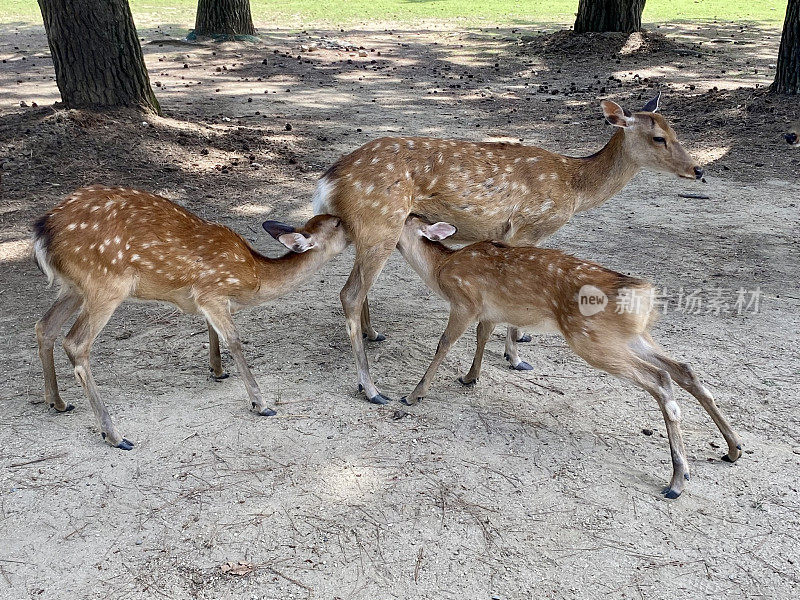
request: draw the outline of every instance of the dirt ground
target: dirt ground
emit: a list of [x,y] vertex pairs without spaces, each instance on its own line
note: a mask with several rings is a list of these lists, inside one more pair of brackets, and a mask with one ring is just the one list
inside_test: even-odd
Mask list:
[[[0,209],[0,367],[5,375],[0,391],[0,597],[6,598],[382,599],[387,598],[796,598],[800,592],[800,415],[798,411],[798,179],[800,156],[779,138],[787,123],[800,115],[798,99],[770,97],[763,89],[772,79],[780,32],[755,26],[687,23],[626,40],[613,35],[581,40],[530,23],[515,29],[445,27],[295,32],[261,29],[262,43],[195,46],[173,43],[175,27],[139,31],[164,118],[129,114],[97,115],[60,109],[45,37],[38,27],[4,26],[0,31],[0,156],[4,168]],[[611,135],[597,104],[605,97],[637,109],[659,89],[664,92],[662,108],[684,143],[707,167],[706,184],[644,171],[604,207],[579,215],[546,243],[654,281],[676,303],[680,292],[700,289],[705,303],[696,314],[669,303],[653,334],[673,355],[693,364],[744,441],[745,454],[735,466],[720,461],[725,441],[692,397],[679,392],[692,479],[682,497],[670,502],[659,495],[671,472],[662,415],[651,397],[578,361],[559,338],[538,336],[522,349],[534,372],[511,372],[503,359],[500,329],[489,343],[480,384],[465,390],[455,380],[470,364],[475,334],[465,336],[445,361],[429,397],[415,407],[369,405],[355,391],[355,370],[337,295],[353,262],[348,250],[291,297],[237,316],[250,366],[280,414],[260,419],[249,412],[239,375],[219,383],[208,380],[204,323],[163,304],[124,304],[93,347],[94,374],[119,428],[137,446],[129,453],[107,447],[60,347],[55,358],[63,396],[78,407],[68,415],[46,410],[33,327],[55,296],[29,258],[30,223],[73,188],[94,183],[135,186],[165,195],[205,217],[233,227],[270,256],[281,251],[259,228],[264,218],[301,222],[312,214],[309,201],[316,178],[339,156],[382,134],[517,140],[574,155],[594,153]],[[396,254],[373,290],[372,318],[388,340],[368,347],[373,375],[382,391],[396,399],[410,391],[427,365],[446,320],[447,310]],[[732,309],[738,288],[761,291],[758,311]],[[709,312],[718,289],[731,306]]]

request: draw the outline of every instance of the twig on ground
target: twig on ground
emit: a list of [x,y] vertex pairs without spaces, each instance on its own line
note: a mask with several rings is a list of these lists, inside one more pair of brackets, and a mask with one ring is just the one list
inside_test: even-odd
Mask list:
[[16,463],[8,465],[7,468],[16,468],[33,464],[39,463],[44,461],[62,457],[65,454],[54,454],[56,455],[51,455],[28,461],[20,463]]

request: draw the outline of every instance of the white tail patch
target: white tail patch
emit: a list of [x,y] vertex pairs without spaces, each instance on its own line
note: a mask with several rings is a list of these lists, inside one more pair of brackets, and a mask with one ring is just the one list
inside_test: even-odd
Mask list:
[[318,182],[312,197],[312,204],[314,215],[327,214],[334,214],[330,205],[330,197],[334,187],[335,183],[323,176]]
[[48,286],[53,284],[55,277],[55,272],[50,264],[46,249],[44,240],[41,238],[35,238],[33,248],[34,258],[37,264],[46,276],[48,280]]

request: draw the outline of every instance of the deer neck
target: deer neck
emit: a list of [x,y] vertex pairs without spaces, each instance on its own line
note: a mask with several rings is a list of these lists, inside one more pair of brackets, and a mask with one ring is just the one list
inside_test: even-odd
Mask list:
[[259,289],[248,304],[257,305],[281,296],[297,288],[324,266],[332,258],[327,251],[320,249],[312,249],[303,253],[289,252],[278,258],[270,258],[253,251],[253,256],[256,261],[256,269],[259,281]]
[[572,183],[577,198],[576,213],[600,206],[617,193],[636,175],[641,168],[636,160],[627,149],[625,142],[625,132],[619,127],[607,144],[598,152],[588,157],[575,159],[577,161]]
[[433,242],[424,238],[408,239],[409,235],[417,235],[416,233],[408,234],[404,232],[398,244],[398,249],[405,260],[426,284],[430,288],[441,296],[441,292],[436,278],[436,274],[442,264],[454,251],[437,242]]

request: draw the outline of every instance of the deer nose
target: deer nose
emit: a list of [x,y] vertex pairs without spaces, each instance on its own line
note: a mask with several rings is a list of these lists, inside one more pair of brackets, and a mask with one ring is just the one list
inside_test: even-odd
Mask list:
[[795,132],[792,132],[788,133],[784,133],[783,136],[788,144],[796,144],[798,140],[798,136]]
[[694,171],[696,179],[700,179],[702,178],[704,173],[704,169],[703,168],[699,166],[694,166]]

